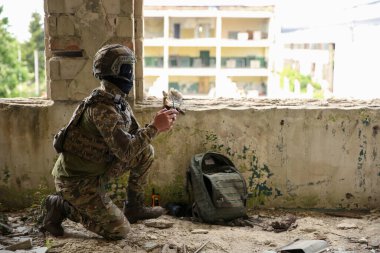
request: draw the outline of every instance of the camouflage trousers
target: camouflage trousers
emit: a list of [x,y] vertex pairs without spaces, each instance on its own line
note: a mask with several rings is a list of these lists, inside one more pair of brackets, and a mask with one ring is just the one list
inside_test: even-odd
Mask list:
[[113,178],[129,171],[128,190],[128,196],[133,196],[135,199],[129,201],[138,202],[144,201],[144,187],[147,182],[147,176],[154,157],[154,148],[150,145],[136,156],[132,157],[127,163],[116,162],[108,171],[104,176],[81,178],[55,178],[55,184],[56,190],[64,199],[70,203],[70,211],[67,217],[72,221],[80,223],[87,229],[100,235],[107,239],[115,240],[125,238],[130,230],[130,224],[121,209],[114,204],[104,186]]

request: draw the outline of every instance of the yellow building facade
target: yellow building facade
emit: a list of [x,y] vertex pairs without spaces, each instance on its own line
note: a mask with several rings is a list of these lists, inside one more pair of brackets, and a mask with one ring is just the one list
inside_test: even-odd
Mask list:
[[160,97],[162,90],[174,88],[182,92],[185,97],[208,98],[228,97],[233,98],[256,97],[266,97],[271,84],[270,69],[272,60],[271,49],[274,44],[274,6],[193,6],[144,6],[144,95]]

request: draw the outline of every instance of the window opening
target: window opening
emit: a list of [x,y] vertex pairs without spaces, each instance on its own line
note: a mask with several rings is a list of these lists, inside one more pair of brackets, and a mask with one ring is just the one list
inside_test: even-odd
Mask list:
[[1,54],[0,61],[0,98],[25,97],[46,97],[45,64],[44,25],[43,5],[37,5],[31,2],[22,2],[23,8],[20,8],[20,1],[0,1],[0,50]]

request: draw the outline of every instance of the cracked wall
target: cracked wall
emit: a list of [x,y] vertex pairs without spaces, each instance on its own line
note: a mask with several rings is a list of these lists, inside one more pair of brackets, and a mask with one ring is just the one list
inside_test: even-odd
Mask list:
[[[135,23],[142,27],[142,1],[136,0],[136,5],[134,0],[45,0],[45,35],[46,63],[48,88],[48,98],[55,101],[80,100],[88,95],[88,92],[98,86],[98,81],[92,77],[92,70],[93,56],[101,46],[110,43],[117,43],[122,44],[132,49],[138,55],[142,55],[141,51],[142,45],[142,29],[135,29]],[[141,57],[137,57],[136,72],[140,70],[142,63]],[[141,83],[141,78],[136,78],[137,83]]]

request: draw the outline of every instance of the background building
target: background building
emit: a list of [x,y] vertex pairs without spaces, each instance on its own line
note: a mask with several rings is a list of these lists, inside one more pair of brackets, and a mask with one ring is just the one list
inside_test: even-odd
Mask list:
[[[276,61],[276,73],[280,72],[289,61],[293,61],[295,70],[299,64],[299,70],[305,74],[313,77],[315,82],[319,83],[324,98],[372,99],[379,98],[379,91],[380,79],[378,73],[378,63],[380,56],[380,1],[362,0],[352,0],[339,3],[323,4],[311,3],[309,8],[304,8],[307,3],[300,7],[303,13],[295,13],[294,17],[304,18],[305,14],[310,16],[303,24],[299,22],[289,22],[281,24],[282,28],[276,42],[278,46]],[[284,15],[289,8],[285,4],[278,6],[279,14]],[[283,89],[282,97],[290,97],[288,92]],[[324,74],[315,76],[318,72]]]
[[274,17],[274,5],[267,1],[247,4],[245,0],[242,5],[231,6],[221,2],[206,5],[200,1],[187,1],[187,3],[173,3],[173,1],[145,1],[144,12],[144,91],[146,95],[160,97],[163,90],[174,88],[181,91],[185,96],[214,98],[221,97],[256,97],[268,95],[271,79],[270,68],[273,58],[271,50],[274,43],[275,34]]

